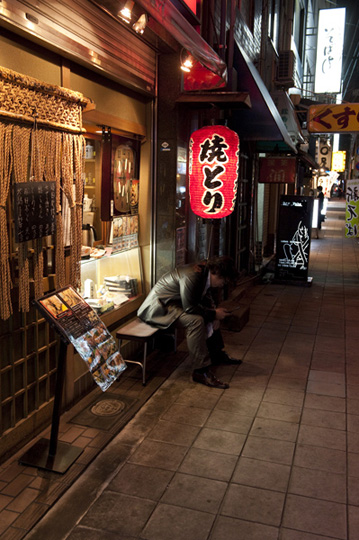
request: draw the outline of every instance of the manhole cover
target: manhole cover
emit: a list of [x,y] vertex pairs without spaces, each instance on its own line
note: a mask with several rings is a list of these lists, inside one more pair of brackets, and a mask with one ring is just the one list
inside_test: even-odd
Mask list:
[[125,406],[124,402],[117,400],[110,399],[106,400],[102,400],[94,404],[91,408],[91,413],[97,416],[113,416],[119,413],[124,410]]

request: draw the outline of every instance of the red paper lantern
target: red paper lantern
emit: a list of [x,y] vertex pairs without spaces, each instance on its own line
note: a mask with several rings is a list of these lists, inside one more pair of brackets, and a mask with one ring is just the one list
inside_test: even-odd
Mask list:
[[234,209],[237,189],[238,166],[239,160],[239,138],[237,133],[224,126],[207,126],[192,133],[190,140],[189,176],[190,200],[192,210],[198,216],[209,219],[218,218],[223,218],[231,214]]

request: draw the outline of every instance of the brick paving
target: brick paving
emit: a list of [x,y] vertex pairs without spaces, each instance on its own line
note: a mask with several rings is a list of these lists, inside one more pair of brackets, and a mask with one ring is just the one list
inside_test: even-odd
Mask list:
[[[0,520],[3,539],[50,540],[243,540],[359,540],[359,380],[357,316],[359,307],[359,240],[343,238],[344,220],[343,202],[330,203],[322,238],[312,240],[310,268],[313,284],[309,287],[274,283],[268,274],[264,282],[249,289],[243,301],[250,304],[250,320],[241,332],[225,332],[226,348],[230,354],[244,359],[242,366],[216,366],[217,376],[230,382],[229,390],[212,389],[190,382],[190,367],[184,343],[179,348],[183,361],[168,375],[123,428],[107,435],[85,427],[76,433],[89,455],[82,454],[66,474],[60,476],[19,466],[15,457],[2,467],[0,477]],[[64,422],[62,435],[73,437],[74,430]],[[98,446],[88,445],[97,437],[103,442]]]

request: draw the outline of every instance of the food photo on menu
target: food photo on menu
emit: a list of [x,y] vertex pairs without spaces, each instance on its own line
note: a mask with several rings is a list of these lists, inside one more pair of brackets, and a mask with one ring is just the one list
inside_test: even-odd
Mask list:
[[117,347],[115,340],[96,313],[72,287],[66,287],[36,301],[37,307],[42,311],[63,337],[72,344],[85,362],[95,381],[104,392],[127,367]]

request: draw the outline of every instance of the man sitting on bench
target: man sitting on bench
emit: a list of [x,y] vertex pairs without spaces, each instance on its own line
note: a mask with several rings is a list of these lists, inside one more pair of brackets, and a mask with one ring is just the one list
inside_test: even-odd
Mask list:
[[212,290],[221,288],[227,283],[234,283],[239,276],[230,257],[217,257],[203,263],[180,266],[162,276],[154,286],[137,313],[138,317],[148,324],[161,329],[167,329],[173,324],[182,326],[185,330],[188,347],[193,366],[192,380],[211,387],[226,389],[229,385],[218,380],[210,370],[211,364],[229,363],[239,365],[242,361],[232,359],[223,349],[224,345],[219,326],[221,321],[231,313],[224,308],[217,307],[212,295]]

